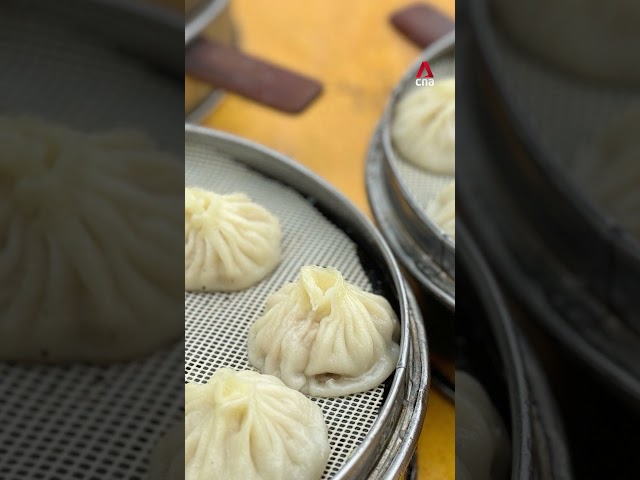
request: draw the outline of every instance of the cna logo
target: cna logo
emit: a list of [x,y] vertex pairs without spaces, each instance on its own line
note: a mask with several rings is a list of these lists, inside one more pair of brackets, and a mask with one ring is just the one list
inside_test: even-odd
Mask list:
[[423,61],[417,73],[415,82],[416,86],[434,86],[434,77],[430,67],[427,61]]

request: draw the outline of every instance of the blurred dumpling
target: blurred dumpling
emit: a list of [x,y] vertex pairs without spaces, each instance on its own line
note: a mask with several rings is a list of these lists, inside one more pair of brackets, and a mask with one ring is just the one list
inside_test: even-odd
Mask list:
[[589,79],[627,83],[632,85],[640,81],[640,64],[637,60],[637,49],[633,48],[640,42],[640,3],[636,0],[619,0],[610,2],[594,0],[527,0],[523,1],[503,0],[492,0],[492,6],[501,26],[514,42],[538,58],[562,70],[567,70]]
[[456,371],[455,383],[456,389],[455,407],[456,421],[456,477],[478,480],[497,480],[509,478],[511,451],[510,444],[504,424],[502,420],[484,389],[471,375],[462,371]]
[[185,291],[234,291],[248,288],[261,280],[275,268],[280,261],[281,253],[281,231],[278,219],[263,207],[252,201],[247,195],[240,193],[221,195],[198,188],[185,188]]
[[321,477],[329,457],[330,451],[328,432],[321,409],[309,399],[300,393],[287,387],[278,378],[249,371],[238,372],[224,367],[215,372],[206,385],[188,383],[185,388],[185,456],[184,473],[187,480],[232,479],[255,480],[315,480]]
[[394,146],[404,159],[424,169],[437,174],[455,175],[455,78],[445,78],[436,80],[435,85],[428,87],[414,87],[398,101],[392,120],[391,133]]
[[455,239],[455,180],[449,183],[444,189],[440,191],[434,200],[428,205],[427,212],[431,219],[446,233],[450,236]]
[[394,371],[399,355],[399,321],[387,300],[381,296],[366,292],[346,282],[337,269],[311,266],[302,267],[297,282],[286,284],[268,298],[264,315],[255,322],[249,330],[248,349],[250,362],[262,372],[276,376],[290,387],[312,396],[332,397],[362,392],[378,386]]
[[591,143],[580,148],[570,168],[571,175],[576,182],[591,199],[620,223],[630,233],[640,238],[640,137],[637,132],[640,121],[640,104],[636,104],[613,121],[608,128]]
[[117,361],[146,354],[183,335],[184,327],[180,314],[179,280],[175,274],[180,271],[180,263],[175,261],[175,249],[180,243],[181,212],[180,208],[182,164],[156,148],[145,136],[132,132],[85,133],[30,117],[0,117],[0,300],[0,359],[54,362],[77,361]]

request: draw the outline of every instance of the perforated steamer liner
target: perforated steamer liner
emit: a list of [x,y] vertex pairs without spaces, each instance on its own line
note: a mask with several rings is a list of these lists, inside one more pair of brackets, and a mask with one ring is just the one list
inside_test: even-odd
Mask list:
[[432,292],[452,310],[455,306],[455,241],[445,233],[427,213],[427,209],[439,192],[455,177],[433,174],[410,163],[401,157],[393,145],[390,130],[397,101],[411,88],[430,88],[415,86],[415,76],[423,60],[428,62],[434,74],[435,81],[455,75],[455,31],[436,42],[422,53],[420,57],[408,70],[392,93],[380,123],[373,137],[367,157],[367,189],[372,210],[384,235],[405,268],[428,290]]
[[146,359],[114,366],[96,366],[84,365],[62,366],[12,365],[0,362],[0,390],[3,394],[0,404],[0,478],[7,480],[70,478],[76,479],[121,478],[143,480],[147,476],[149,458],[154,444],[181,415],[183,384],[175,373],[183,362],[183,346],[179,341],[175,346],[163,349]]
[[247,357],[247,332],[252,323],[262,314],[266,297],[285,283],[296,279],[301,266],[311,264],[337,267],[348,281],[366,290],[384,293],[401,319],[401,352],[396,370],[384,385],[364,393],[334,398],[312,398],[322,408],[329,430],[332,453],[323,478],[392,478],[406,466],[413,452],[426,407],[427,380],[426,341],[424,333],[413,319],[417,314],[409,304],[410,299],[390,252],[367,220],[343,197],[327,184],[285,157],[251,143],[229,135],[193,126],[187,126],[185,138],[185,184],[223,193],[243,191],[279,217],[283,233],[283,254],[281,263],[274,272],[257,285],[244,291],[225,294],[185,293],[186,356],[185,373],[187,382],[205,383],[216,369],[228,366],[237,370],[252,369]]

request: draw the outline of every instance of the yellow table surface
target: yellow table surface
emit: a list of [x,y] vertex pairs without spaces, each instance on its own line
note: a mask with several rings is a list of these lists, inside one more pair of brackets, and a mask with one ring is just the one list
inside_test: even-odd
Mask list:
[[[413,2],[405,0],[331,0],[317,1],[281,0],[231,0],[231,9],[242,49],[246,52],[320,80],[324,87],[323,95],[301,115],[289,115],[269,109],[233,95],[225,95],[203,124],[251,139],[292,157],[331,182],[370,217],[370,212],[365,191],[364,166],[366,151],[376,124],[382,113],[390,92],[420,51],[395,31],[388,21],[390,13]],[[455,440],[454,406],[433,388],[430,393],[427,416],[419,441],[418,452],[419,480],[454,479]],[[454,0],[433,0],[432,4],[453,18]]]

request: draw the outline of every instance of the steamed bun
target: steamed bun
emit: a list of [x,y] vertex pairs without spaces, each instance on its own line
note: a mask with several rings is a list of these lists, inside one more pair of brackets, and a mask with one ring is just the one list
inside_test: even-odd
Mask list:
[[183,174],[183,165],[159,151],[146,137],[133,132],[119,131],[95,134],[85,133],[30,117],[0,117],[0,281],[0,359],[55,362],[72,361],[117,361],[146,354],[183,335],[184,327],[180,314],[179,280],[175,276],[181,264],[174,260],[175,247],[180,244],[180,183],[175,181]]
[[311,266],[302,267],[297,282],[286,284],[268,298],[264,315],[255,322],[249,330],[248,349],[250,362],[262,372],[277,376],[288,386],[308,395],[330,397],[362,392],[378,386],[394,371],[399,355],[399,321],[387,300],[379,295],[368,293],[346,282],[337,269]]
[[440,191],[434,200],[428,205],[427,212],[431,219],[446,233],[450,236],[455,239],[455,180],[449,183],[444,189]]
[[640,124],[640,104],[636,104],[616,118],[604,132],[579,150],[573,163],[570,167],[572,177],[588,196],[615,219],[630,233],[640,239],[640,137],[637,132]]
[[479,382],[466,372],[456,370],[456,476],[477,480],[509,479],[510,455],[511,457],[510,444],[504,424],[486,392]]
[[185,291],[234,291],[248,288],[261,280],[273,270],[280,261],[281,251],[281,231],[278,219],[259,204],[252,202],[247,195],[240,193],[221,195],[198,188],[185,188]]
[[455,78],[446,78],[437,81],[433,87],[415,87],[398,101],[391,123],[391,133],[394,146],[404,159],[424,169],[437,174],[455,175]]
[[187,384],[185,388],[185,454],[184,473],[187,480],[232,479],[255,480],[314,480],[321,477],[329,457],[330,451],[328,432],[321,409],[309,399],[300,393],[287,387],[278,378],[249,371],[237,372],[226,367],[215,372],[206,385]]

